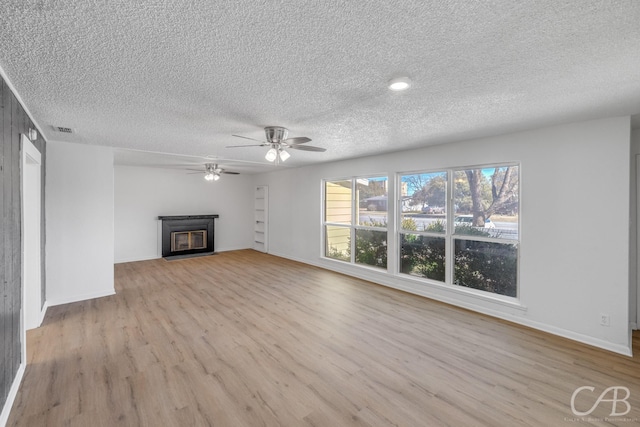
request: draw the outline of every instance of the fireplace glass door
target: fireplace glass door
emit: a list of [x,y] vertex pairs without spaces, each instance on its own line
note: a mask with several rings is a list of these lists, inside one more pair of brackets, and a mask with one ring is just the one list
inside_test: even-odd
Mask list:
[[185,231],[171,232],[171,252],[177,252],[196,249],[203,249],[207,247],[207,230],[196,230],[194,231]]

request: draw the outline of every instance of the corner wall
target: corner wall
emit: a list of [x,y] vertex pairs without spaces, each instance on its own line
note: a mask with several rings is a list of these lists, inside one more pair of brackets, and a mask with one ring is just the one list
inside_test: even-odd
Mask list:
[[[624,354],[630,354],[629,302],[630,118],[622,117],[571,124],[396,153],[268,173],[256,177],[255,185],[270,185],[270,253],[330,269],[509,320]],[[388,174],[391,186],[397,172],[414,171],[489,164],[518,161],[521,166],[520,305],[507,304],[496,299],[474,295],[454,286],[443,286],[415,280],[409,277],[352,265],[322,258],[321,223],[322,179],[333,179],[361,175]],[[600,314],[608,314],[612,323],[609,327],[600,325]],[[389,272],[397,271],[397,260],[391,255]],[[391,232],[389,246],[395,247],[395,236]]]
[[114,246],[113,242],[114,222],[113,204],[114,200],[113,165],[113,154],[110,148],[62,142],[50,142],[47,146],[46,216],[47,224],[47,303],[51,306],[114,294]]
[[639,288],[640,284],[639,269],[640,265],[639,258],[638,244],[640,239],[638,239],[640,212],[638,208],[638,192],[640,188],[638,184],[640,180],[640,170],[638,166],[640,163],[640,129],[633,129],[631,133],[631,148],[630,165],[631,169],[630,178],[630,201],[631,205],[630,216],[630,245],[629,249],[630,269],[630,281],[629,298],[630,322],[633,328],[638,329],[640,323],[640,319],[638,315],[638,309],[640,306],[640,295]]

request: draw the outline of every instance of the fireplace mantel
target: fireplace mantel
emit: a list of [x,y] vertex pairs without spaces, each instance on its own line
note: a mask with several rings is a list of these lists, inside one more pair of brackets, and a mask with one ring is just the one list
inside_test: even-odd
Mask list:
[[177,220],[198,219],[214,219],[219,218],[219,215],[215,214],[210,214],[212,215],[189,215],[167,216],[158,216],[158,220]]
[[[207,255],[215,253],[214,242],[214,220],[220,216],[216,214],[209,214],[205,215],[186,215],[158,216],[158,220],[162,220],[162,258],[171,258]],[[173,245],[180,248],[179,250],[172,249],[172,240],[175,244],[177,236],[183,239],[191,239],[192,234],[201,237],[205,235],[206,245],[200,244],[194,247],[182,245]],[[202,231],[204,233],[188,233]]]

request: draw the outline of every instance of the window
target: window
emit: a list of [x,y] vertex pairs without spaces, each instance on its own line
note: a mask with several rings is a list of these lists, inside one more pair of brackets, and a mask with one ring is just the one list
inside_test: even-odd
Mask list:
[[516,165],[457,170],[454,173],[454,204],[455,208],[454,227],[454,265],[453,284],[512,297],[517,297],[517,282],[519,227],[519,169]]
[[399,248],[399,273],[517,298],[517,287],[519,203],[519,169],[517,165],[510,165],[398,175],[399,187],[398,208],[400,219],[398,234]]
[[405,175],[400,176],[399,204],[400,208],[400,271],[403,273],[445,282],[446,272],[446,246],[445,241],[447,205],[447,188],[448,176],[447,172],[434,172]]
[[[392,261],[389,265],[390,272],[431,283],[438,282],[444,286],[466,288],[512,298],[518,298],[519,218],[519,165],[507,164],[397,174],[394,180],[395,202],[388,204],[388,177],[356,177],[348,179],[324,181],[324,256],[338,261],[387,269],[389,255]],[[388,255],[388,215],[390,211],[396,227],[392,246],[398,249]]]
[[388,181],[387,177],[359,177],[346,180],[324,181],[324,223],[325,245],[324,256],[333,259],[387,269],[387,241]]

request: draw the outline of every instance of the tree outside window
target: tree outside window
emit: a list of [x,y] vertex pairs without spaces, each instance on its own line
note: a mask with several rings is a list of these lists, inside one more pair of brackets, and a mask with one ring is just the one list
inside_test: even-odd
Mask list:
[[[445,171],[417,173],[399,176],[400,194],[399,202],[401,219],[399,230],[399,269],[401,273],[436,281],[517,298],[519,231],[519,166],[507,165]],[[447,191],[453,191],[452,206],[448,205]]]
[[454,202],[456,209],[454,220],[454,261],[453,284],[517,298],[517,279],[519,239],[519,167],[515,165],[486,167],[454,171]]

